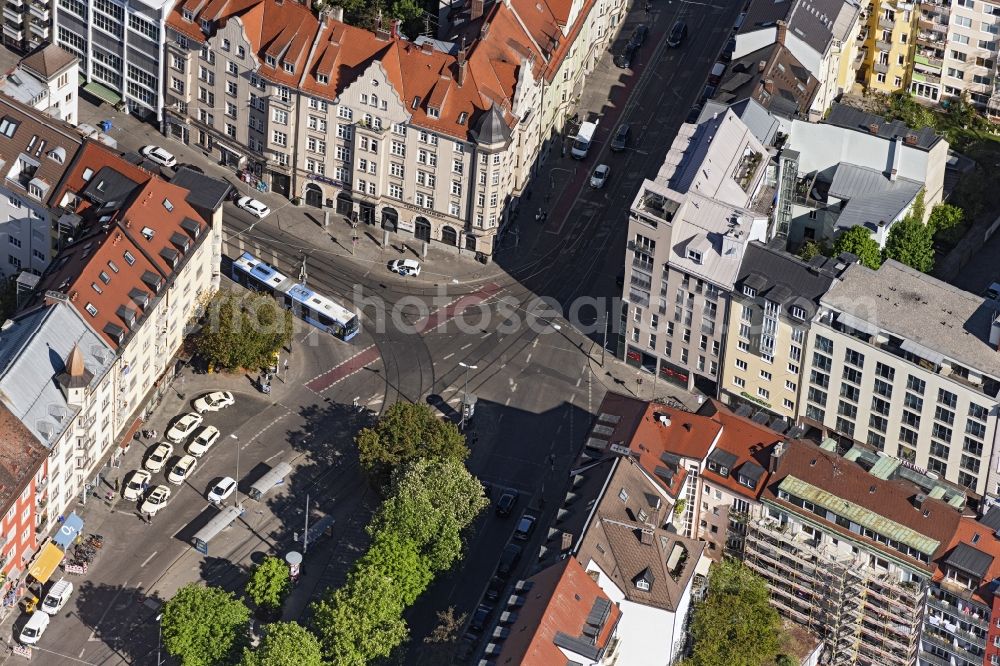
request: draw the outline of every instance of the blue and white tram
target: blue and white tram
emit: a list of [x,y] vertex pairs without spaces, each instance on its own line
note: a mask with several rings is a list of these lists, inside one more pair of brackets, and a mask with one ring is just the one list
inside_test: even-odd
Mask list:
[[285,307],[291,310],[297,316],[311,324],[345,341],[354,337],[360,330],[360,320],[356,314],[332,300],[315,292],[307,287],[298,283],[248,252],[244,252],[232,265],[232,278],[238,283],[248,288],[264,292],[279,298]]

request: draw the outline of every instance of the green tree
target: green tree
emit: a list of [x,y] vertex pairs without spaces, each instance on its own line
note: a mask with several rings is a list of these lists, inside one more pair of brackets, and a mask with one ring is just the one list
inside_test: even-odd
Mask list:
[[709,588],[705,599],[696,606],[692,623],[693,653],[684,666],[759,666],[776,657],[780,644],[780,618],[770,604],[768,589],[764,581],[743,564],[734,560],[725,560],[712,566],[709,577]]
[[272,610],[280,607],[289,588],[290,582],[290,573],[288,565],[280,558],[268,556],[258,565],[254,569],[246,585],[245,591],[250,598],[258,607]]
[[322,666],[322,653],[318,639],[310,632],[295,622],[279,622],[266,625],[264,629],[264,637],[256,650],[245,649],[239,666]]
[[163,644],[169,654],[177,658],[183,666],[214,666],[226,660],[237,645],[237,640],[244,632],[250,617],[249,609],[229,592],[217,587],[207,587],[192,583],[183,587],[165,604],[161,621]]
[[934,264],[933,238],[930,227],[917,219],[909,216],[898,222],[890,229],[885,248],[885,257],[893,259],[924,273],[930,272]]
[[488,504],[481,483],[469,473],[461,462],[453,459],[421,459],[412,463],[395,476],[391,494],[380,507],[368,529],[373,536],[388,532],[413,543],[422,556],[426,557],[431,571],[437,573],[448,569],[462,553],[462,532]]
[[384,529],[373,535],[373,542],[365,554],[359,561],[356,567],[380,570],[390,576],[395,583],[403,606],[410,606],[427,587],[433,579],[434,574],[431,570],[429,560],[421,554],[416,543],[389,529]]
[[361,464],[377,481],[384,485],[388,482],[394,470],[413,460],[424,458],[438,458],[464,461],[469,452],[464,437],[453,423],[440,419],[427,404],[399,402],[389,407],[374,428],[361,429],[356,438]]
[[809,261],[819,255],[823,254],[822,247],[814,241],[809,240],[805,242],[799,250],[798,256],[805,261]]
[[373,660],[386,657],[408,637],[408,630],[402,616],[404,605],[394,580],[379,569],[366,567],[354,569],[345,586],[335,591],[328,591],[325,598],[313,605],[315,627],[327,659],[338,666],[366,666]]
[[881,250],[878,243],[872,236],[869,230],[864,225],[857,225],[845,230],[838,236],[834,245],[834,254],[838,255],[844,252],[855,254],[863,264],[873,269],[878,269],[882,262]]
[[938,119],[935,113],[915,100],[908,91],[896,91],[888,96],[885,118],[889,120],[900,119],[909,127],[915,131],[926,127],[937,127]]
[[215,366],[228,369],[257,369],[269,366],[275,353],[290,341],[293,331],[293,314],[284,309],[270,296],[259,294],[237,294],[233,292],[219,292],[209,305],[207,320],[197,335],[195,342],[198,353]]
[[905,219],[907,218],[915,220],[921,223],[924,223],[926,211],[925,198],[925,191],[922,187],[915,197],[912,206]]
[[932,234],[936,235],[940,233],[960,226],[964,220],[964,211],[957,206],[945,203],[939,203],[932,210],[928,221]]

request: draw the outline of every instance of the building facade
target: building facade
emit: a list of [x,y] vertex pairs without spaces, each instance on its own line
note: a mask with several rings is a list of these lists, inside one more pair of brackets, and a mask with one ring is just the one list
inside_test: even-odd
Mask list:
[[160,119],[164,102],[161,76],[166,57],[164,46],[166,31],[165,21],[173,3],[141,0],[126,3],[119,0],[62,0],[52,6],[54,33],[51,40],[79,58],[81,74],[87,83],[81,87],[86,93],[111,104],[124,103],[128,110],[140,117]]
[[860,78],[869,90],[886,93],[910,88],[914,48],[918,32],[917,19],[921,15],[915,4],[888,0],[871,0],[868,6],[867,38],[864,45],[865,55]]
[[993,499],[998,495],[995,444],[1000,383],[1000,360],[990,334],[995,315],[989,302],[890,260],[875,271],[854,263],[822,299],[809,331],[806,353],[807,373],[801,385],[799,417],[849,444],[857,441]]
[[54,44],[50,44],[20,61],[15,69],[0,78],[0,92],[28,106],[43,112],[70,125],[77,125],[78,118],[79,62],[74,55]]
[[20,53],[28,52],[45,44],[51,39],[51,19],[55,3],[47,0],[33,0],[29,2],[24,2],[20,0],[9,0],[3,3],[3,44],[8,48]]
[[495,238],[509,218],[540,159],[560,130],[573,95],[614,33],[623,3],[578,1],[538,15],[538,10],[521,2],[495,3],[485,10],[479,2],[449,40],[404,40],[395,27],[373,33],[344,24],[331,12],[317,17],[302,5],[267,0],[247,8],[193,3],[178,5],[171,14],[166,66],[166,133],[219,154],[224,163],[248,169],[278,193],[311,206],[331,209],[402,241],[435,242],[484,257],[492,256]]
[[758,243],[751,243],[747,247],[732,296],[719,398],[733,409],[745,404],[755,412],[761,409],[791,424],[798,413],[798,396],[804,362],[806,340],[809,323],[819,308],[819,301],[848,263],[819,256],[808,264],[794,256]]

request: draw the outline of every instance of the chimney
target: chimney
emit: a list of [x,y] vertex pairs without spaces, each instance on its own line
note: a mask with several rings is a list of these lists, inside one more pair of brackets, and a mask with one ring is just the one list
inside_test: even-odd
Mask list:
[[784,45],[787,31],[787,24],[784,20],[780,20],[776,22],[776,42],[779,44]]
[[772,96],[774,93],[774,83],[772,79],[766,79],[762,84],[764,91]]
[[913,146],[917,145],[918,139],[917,135],[912,133],[908,133],[904,138],[904,143],[907,145]]
[[391,36],[393,39],[397,39],[401,37],[401,33],[400,29],[401,21],[400,19],[394,19],[391,23]]
[[868,125],[868,127],[869,132],[873,135],[877,135],[879,131],[879,124],[877,123],[872,123]]
[[343,22],[343,7],[339,5],[334,5],[329,8],[330,18],[335,21]]
[[786,447],[785,443],[780,441],[775,444],[771,454],[769,468],[769,473],[774,474],[777,470],[782,456]]
[[375,35],[377,40],[382,41],[388,41],[390,38],[390,31],[382,27],[378,27],[375,31]]
[[896,181],[900,162],[903,144],[902,138],[897,136],[893,141],[892,154],[889,177],[892,182]]
[[470,11],[470,20],[474,21],[482,17],[484,13],[484,0],[471,0]]
[[465,81],[467,68],[467,63],[465,57],[464,52],[459,52],[457,63],[457,74],[456,81],[458,86],[462,87]]
[[766,67],[766,60],[760,60],[758,64],[758,73],[762,73],[765,71]]

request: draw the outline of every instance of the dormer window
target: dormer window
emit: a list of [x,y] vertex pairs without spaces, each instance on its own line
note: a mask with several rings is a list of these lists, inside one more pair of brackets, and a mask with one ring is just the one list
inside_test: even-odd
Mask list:
[[739,480],[740,484],[752,489],[755,488],[755,482],[749,478],[745,476],[740,475]]
[[464,112],[464,111],[459,114],[457,122],[461,125],[464,125],[466,121],[468,116],[467,112]]
[[187,21],[193,22],[194,18],[194,13],[189,9],[182,9],[182,18]]
[[265,64],[270,67],[277,67],[277,62],[275,56],[269,55],[265,55]]
[[436,107],[428,107],[427,111],[427,115],[432,118],[440,118],[440,110]]
[[806,312],[805,309],[799,306],[793,306],[791,309],[791,316],[796,319],[801,320],[805,320],[806,316]]
[[201,19],[201,27],[202,31],[206,33],[210,33],[212,28],[212,22],[206,19]]
[[421,97],[419,96],[415,96],[412,102],[412,109],[417,109],[420,105],[421,101]]
[[175,209],[172,203],[169,199],[165,198],[162,203],[164,208],[169,212],[171,212]]
[[286,61],[283,61],[283,68],[285,72],[290,73],[294,73],[295,69],[294,63],[290,63]]
[[642,578],[641,578],[637,579],[635,584],[637,589],[644,591],[650,591],[650,582]]
[[85,168],[82,174],[82,180],[85,182],[89,182],[91,178],[92,178],[94,174],[94,169],[87,167],[89,168]]
[[329,78],[327,75],[323,74],[317,74],[317,82],[320,84],[325,85],[329,83]]
[[698,264],[702,264],[702,254],[699,250],[689,249],[687,254],[687,258]]
[[147,240],[151,241],[155,237],[155,232],[152,228],[148,227],[144,227],[141,231],[142,236]]
[[748,297],[755,298],[757,293],[755,289],[751,287],[744,285],[743,288],[743,294]]

